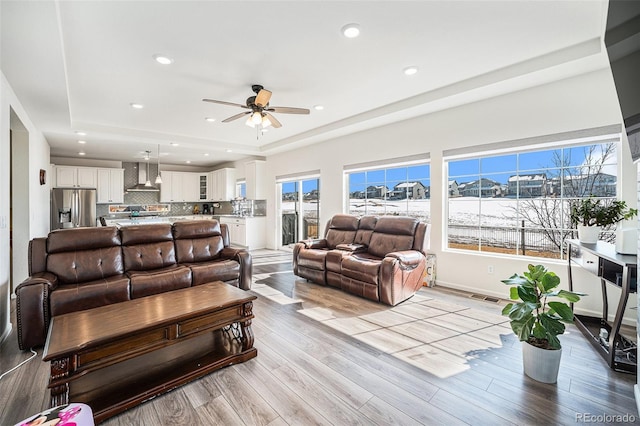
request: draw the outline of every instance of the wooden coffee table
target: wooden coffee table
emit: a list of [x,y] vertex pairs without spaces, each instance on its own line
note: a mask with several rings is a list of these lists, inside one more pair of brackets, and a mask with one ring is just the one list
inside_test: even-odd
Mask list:
[[92,408],[96,423],[181,385],[225,366],[245,361],[256,356],[251,328],[253,300],[257,297],[220,281],[124,302],[58,316],[52,318],[42,360],[51,362],[50,390],[52,407],[70,402],[83,402]]

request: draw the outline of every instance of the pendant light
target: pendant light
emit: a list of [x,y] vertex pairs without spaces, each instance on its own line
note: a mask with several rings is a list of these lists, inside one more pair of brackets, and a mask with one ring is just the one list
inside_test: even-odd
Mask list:
[[150,151],[147,150],[146,153],[146,172],[147,170],[146,177],[147,177],[146,181],[144,185],[146,187],[151,187],[152,185],[149,178],[149,167]]
[[160,173],[160,161],[159,163],[160,157],[160,144],[158,144],[158,151],[157,170],[157,176],[155,180],[155,184],[162,184],[162,179]]

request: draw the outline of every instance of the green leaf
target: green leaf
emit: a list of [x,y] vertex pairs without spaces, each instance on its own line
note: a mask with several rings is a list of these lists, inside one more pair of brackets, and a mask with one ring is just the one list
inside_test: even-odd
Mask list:
[[512,287],[508,290],[510,290],[510,299],[514,300],[518,300],[519,299],[518,290],[519,287]]
[[580,293],[572,292],[564,290],[560,290],[556,295],[557,296],[565,299],[573,303],[577,302],[580,300],[580,296],[584,296],[585,294],[584,293]]
[[532,311],[536,309],[536,305],[531,303],[524,302],[520,303],[514,304],[509,313],[509,319],[516,321],[524,320],[529,317],[533,318]]
[[519,286],[520,287],[516,287],[519,298],[524,302],[528,302],[536,304],[538,303],[538,296],[535,289]]
[[555,273],[551,272],[546,272],[541,278],[541,282],[545,293],[556,287],[560,284],[560,279]]
[[546,329],[548,334],[554,336],[565,333],[565,326],[558,319],[554,318],[547,313],[543,313],[538,316],[538,319],[543,327]]
[[531,283],[525,278],[516,274],[515,274],[510,277],[510,278],[500,281],[508,285],[531,285]]
[[521,341],[527,341],[532,333],[532,329],[535,319],[532,315],[525,320],[515,321],[511,321],[510,324],[514,333],[519,339]]
[[556,313],[565,321],[569,322],[573,322],[573,312],[571,308],[562,302],[549,302],[548,304],[553,310]]
[[547,337],[547,330],[541,325],[539,321],[536,321],[534,325],[532,332],[533,336],[539,339],[546,339]]
[[553,349],[561,349],[561,344],[558,338],[554,335],[547,334],[547,341],[549,342],[549,346]]
[[513,303],[509,303],[503,308],[502,313],[502,315],[509,315],[510,312],[514,304]]

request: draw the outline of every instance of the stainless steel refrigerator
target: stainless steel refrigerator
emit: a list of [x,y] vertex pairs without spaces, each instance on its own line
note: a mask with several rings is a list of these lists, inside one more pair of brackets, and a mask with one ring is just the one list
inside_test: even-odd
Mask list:
[[96,227],[96,189],[78,189],[54,188],[51,193],[51,230],[64,228],[87,227]]

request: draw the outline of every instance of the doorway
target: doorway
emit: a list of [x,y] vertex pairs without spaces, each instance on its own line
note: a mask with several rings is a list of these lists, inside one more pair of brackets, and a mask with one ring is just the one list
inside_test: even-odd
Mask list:
[[12,108],[10,114],[10,176],[9,237],[10,241],[9,256],[10,291],[13,293],[18,284],[28,276],[28,246],[30,238],[29,223],[30,212],[29,193],[29,134],[24,125]]
[[313,177],[302,179],[287,180],[278,183],[279,188],[280,198],[281,247],[289,247],[301,240],[313,238],[318,238],[319,229],[318,224],[320,205],[320,185],[319,178]]

